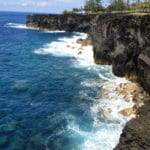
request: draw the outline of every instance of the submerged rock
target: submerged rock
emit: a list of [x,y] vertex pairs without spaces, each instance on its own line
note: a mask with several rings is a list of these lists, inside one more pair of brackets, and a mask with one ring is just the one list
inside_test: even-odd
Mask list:
[[46,147],[44,139],[42,136],[43,135],[38,134],[32,137],[31,138],[30,142],[31,144],[30,145],[31,149],[38,149],[36,150],[46,149]]
[[0,146],[2,146],[6,144],[8,140],[8,137],[5,135],[1,135],[0,138]]
[[12,122],[8,122],[10,123],[0,125],[0,133],[9,133],[15,131],[17,128],[17,122],[13,121]]
[[17,80],[11,88],[14,90],[18,91],[23,92],[28,90],[30,86],[29,82],[26,80],[19,80],[18,82]]
[[102,113],[105,119],[110,119],[111,118],[111,114],[112,110],[109,108],[104,110],[103,109]]

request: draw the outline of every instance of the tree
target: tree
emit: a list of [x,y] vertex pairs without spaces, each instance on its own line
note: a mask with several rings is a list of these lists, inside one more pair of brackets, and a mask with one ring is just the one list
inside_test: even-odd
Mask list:
[[103,9],[102,5],[101,4],[101,0],[88,0],[85,2],[84,9],[86,12],[96,12],[104,10]]
[[73,14],[73,12],[71,11],[65,10],[61,13],[66,14]]
[[74,13],[78,13],[80,10],[77,8],[73,8],[72,11]]
[[125,10],[126,8],[126,2],[125,4],[124,0],[113,0],[111,4],[108,8],[109,10],[113,10],[118,11]]

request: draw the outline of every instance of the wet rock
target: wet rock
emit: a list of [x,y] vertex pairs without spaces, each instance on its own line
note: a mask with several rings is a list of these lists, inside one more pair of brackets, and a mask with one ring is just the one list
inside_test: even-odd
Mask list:
[[83,40],[84,39],[80,38],[76,40],[77,45],[78,44],[82,44]]
[[132,108],[126,108],[126,109],[119,111],[119,113],[125,116],[129,116],[133,114],[135,114],[135,110]]
[[113,111],[109,108],[104,110],[103,109],[102,113],[105,119],[109,119],[111,116],[111,112]]
[[92,45],[92,42],[90,38],[82,39],[80,38],[76,40],[77,45],[78,44],[82,44],[80,45],[84,46]]
[[82,51],[80,51],[79,50],[78,55],[81,55],[82,53]]
[[110,97],[112,101],[113,100],[117,100],[118,96],[117,98],[117,95],[114,95]]
[[149,120],[150,116],[150,102],[146,102],[144,106],[142,106],[139,110],[139,117],[134,119],[133,119],[126,124],[125,128],[124,128],[120,138],[120,142],[119,143],[114,150],[149,150],[150,148],[150,124]]
[[66,45],[67,49],[68,48],[72,47],[70,45]]

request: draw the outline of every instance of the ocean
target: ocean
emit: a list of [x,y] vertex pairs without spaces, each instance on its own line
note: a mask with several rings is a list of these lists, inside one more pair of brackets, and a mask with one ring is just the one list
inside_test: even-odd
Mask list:
[[93,58],[92,46],[87,46],[83,47],[75,42],[79,38],[85,38],[88,36],[83,33],[72,33],[56,31],[40,31],[28,28],[25,25],[27,13],[9,12],[0,12],[0,150],[112,150],[119,141],[120,135],[125,124],[130,118],[117,113],[119,111],[132,105],[132,102],[125,102],[122,96],[117,95],[116,88],[121,82],[128,82],[123,78],[119,78],[113,75],[111,66],[95,65]]

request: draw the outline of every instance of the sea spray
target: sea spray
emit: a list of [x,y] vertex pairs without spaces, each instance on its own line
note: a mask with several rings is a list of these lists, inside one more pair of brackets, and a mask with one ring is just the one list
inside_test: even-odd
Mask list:
[[78,124],[76,123],[75,119],[68,124],[68,130],[70,130],[76,134],[84,140],[79,149],[86,150],[103,150],[105,146],[105,150],[112,150],[119,141],[119,137],[125,124],[132,116],[126,117],[118,113],[119,111],[129,107],[133,107],[134,103],[132,101],[126,102],[122,96],[119,96],[116,90],[120,83],[124,83],[129,82],[123,78],[120,78],[113,75],[111,66],[96,65],[93,59],[93,55],[92,46],[83,46],[80,44],[75,43],[79,37],[83,39],[87,38],[87,35],[82,33],[75,33],[76,35],[71,38],[60,38],[57,42],[53,42],[45,44],[42,48],[34,50],[34,54],[48,54],[53,55],[59,57],[70,57],[75,58],[72,62],[73,67],[81,68],[82,67],[86,69],[90,72],[96,72],[99,77],[97,80],[93,79],[89,80],[85,80],[80,83],[80,86],[100,90],[101,88],[101,93],[97,92],[98,97],[90,97],[88,93],[85,90],[80,92],[81,97],[87,97],[93,101],[89,109],[93,119],[91,129],[90,131],[86,131],[82,130]]
[[[125,124],[131,117],[126,117],[118,113],[122,109],[133,106],[133,102],[126,102],[123,96],[116,92],[116,89],[121,82],[128,82],[124,79],[115,77],[112,73],[112,69],[111,66],[103,66],[94,64],[92,46],[84,46],[76,43],[77,38],[86,38],[87,34],[77,33],[55,32],[30,30],[24,25],[22,20],[18,21],[18,16],[9,21],[7,17],[3,24],[0,22],[3,29],[1,35],[1,39],[10,33],[16,32],[15,38],[12,38],[14,34],[6,37],[2,49],[1,70],[3,70],[1,74],[1,82],[2,84],[1,95],[1,122],[2,126],[16,120],[16,125],[9,140],[10,134],[3,136],[6,140],[7,145],[4,145],[6,149],[12,149],[12,144],[15,148],[22,147],[20,148],[26,147],[29,149],[56,149],[61,146],[62,150],[70,149],[85,150],[112,150],[118,142],[122,130]],[[26,90],[22,92],[18,91],[18,81],[27,81],[30,83],[30,87]],[[24,86],[24,82],[19,82],[19,88]],[[12,22],[16,20],[15,22],[6,24],[6,22]],[[14,145],[13,143],[19,143]]]

